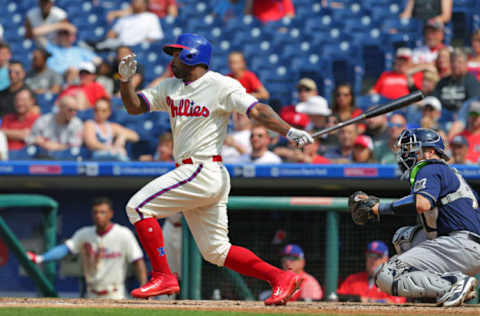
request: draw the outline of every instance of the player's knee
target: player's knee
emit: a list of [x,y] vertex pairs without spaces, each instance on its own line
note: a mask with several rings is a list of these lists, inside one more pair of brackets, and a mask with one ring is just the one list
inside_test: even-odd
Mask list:
[[394,274],[392,268],[389,264],[390,260],[389,262],[384,263],[378,267],[377,268],[375,272],[375,282],[378,287],[379,288],[384,292],[385,292],[390,295],[392,295],[392,287],[394,279]]
[[132,202],[132,199],[130,199],[126,207],[126,213],[130,222],[130,223],[134,224],[142,219],[142,214],[137,210],[136,205],[136,204]]
[[200,251],[204,259],[209,262],[218,266],[223,266],[229,251],[231,244],[228,242],[217,242],[219,243],[214,243],[202,248],[200,248]]

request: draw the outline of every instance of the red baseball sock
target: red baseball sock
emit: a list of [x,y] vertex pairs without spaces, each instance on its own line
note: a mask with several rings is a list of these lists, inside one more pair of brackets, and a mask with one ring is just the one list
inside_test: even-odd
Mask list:
[[151,262],[152,266],[154,272],[159,272],[169,274],[171,274],[166,255],[164,249],[164,242],[162,230],[160,226],[155,218],[146,218],[139,221],[134,224],[140,241],[148,256]]
[[262,260],[252,252],[245,248],[237,246],[232,245],[225,261],[224,266],[244,275],[252,277],[269,282],[270,284],[274,283],[276,279],[283,271],[269,264]]

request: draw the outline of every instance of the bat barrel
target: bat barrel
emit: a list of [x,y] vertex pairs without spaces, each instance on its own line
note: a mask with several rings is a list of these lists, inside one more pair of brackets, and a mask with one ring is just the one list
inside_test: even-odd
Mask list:
[[356,123],[362,120],[381,115],[394,111],[411,104],[420,101],[425,97],[421,91],[416,91],[408,95],[400,98],[399,98],[388,103],[387,104],[378,106],[371,110],[366,112],[361,115],[343,122],[341,122],[335,125],[317,132],[312,135],[312,137],[315,137],[326,134],[349,125]]

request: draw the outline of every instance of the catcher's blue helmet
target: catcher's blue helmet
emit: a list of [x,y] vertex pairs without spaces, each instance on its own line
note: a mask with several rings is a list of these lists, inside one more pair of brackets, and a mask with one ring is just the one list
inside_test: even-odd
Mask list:
[[182,62],[187,65],[194,66],[192,65],[205,64],[208,68],[210,61],[212,49],[211,45],[206,38],[200,35],[193,33],[185,33],[178,36],[175,44],[169,44],[164,46],[163,49],[164,52],[169,55],[173,55],[173,51],[176,49],[182,49],[179,57]]
[[397,160],[402,171],[405,171],[413,167],[417,162],[417,153],[423,148],[433,148],[439,157],[445,160],[449,160],[450,158],[446,152],[444,142],[441,136],[435,130],[424,128],[416,128],[414,129],[407,129],[402,132],[398,139],[397,144],[399,150]]

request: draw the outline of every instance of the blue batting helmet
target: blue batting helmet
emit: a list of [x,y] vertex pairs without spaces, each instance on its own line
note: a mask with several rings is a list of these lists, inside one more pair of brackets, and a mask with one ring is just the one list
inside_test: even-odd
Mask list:
[[163,49],[164,52],[169,55],[173,55],[174,50],[181,49],[179,57],[182,62],[187,65],[194,66],[192,65],[205,64],[208,68],[210,61],[212,49],[211,45],[206,38],[200,35],[193,33],[185,33],[178,36],[175,44],[169,44],[164,46]]
[[402,172],[411,169],[417,162],[417,153],[419,153],[422,148],[433,148],[439,157],[445,160],[449,160],[450,158],[446,152],[444,142],[441,136],[435,130],[424,128],[416,128],[414,129],[407,129],[402,132],[398,139],[397,144],[399,151],[397,159]]

